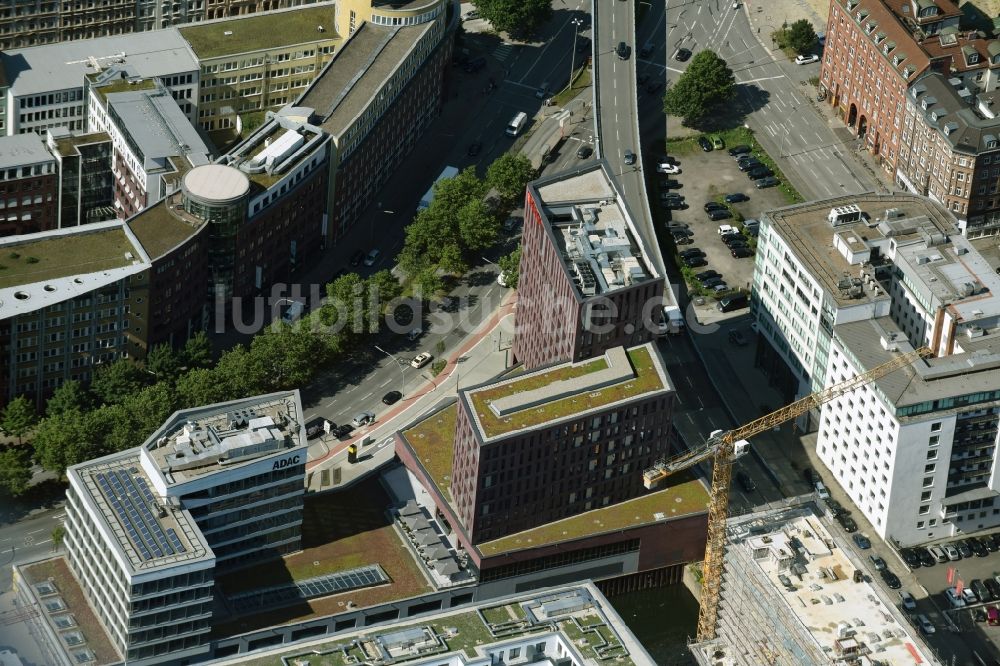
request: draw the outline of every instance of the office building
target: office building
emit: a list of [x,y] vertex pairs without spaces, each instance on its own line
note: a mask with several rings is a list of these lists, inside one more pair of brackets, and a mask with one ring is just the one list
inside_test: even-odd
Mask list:
[[301,403],[297,392],[284,392],[177,412],[141,446],[71,467],[67,471],[69,482],[65,545],[70,566],[116,648],[129,664],[149,665],[193,658],[208,653],[213,601],[213,581],[217,571],[299,549],[306,446]]
[[759,362],[795,398],[866,371],[902,352],[926,345],[933,355],[824,405],[819,413],[799,421],[801,429],[817,429],[816,452],[879,535],[905,546],[1000,525],[999,482],[993,472],[1000,405],[997,363],[997,325],[1000,320],[1000,259],[960,235],[953,219],[940,205],[915,195],[867,195],[793,206],[763,215],[755,270],[753,312],[765,345],[759,346]]
[[653,339],[657,328],[654,318],[663,304],[664,283],[612,178],[605,161],[586,164],[574,170],[538,179],[527,186],[515,340],[513,347],[514,358],[530,369],[555,362],[572,361],[600,355],[604,350],[623,345],[631,347]]
[[58,203],[57,199],[58,179],[56,162],[40,136],[33,135],[0,137],[0,236],[18,235],[47,230],[58,226],[57,215]]
[[60,228],[77,226],[94,222],[114,219],[116,215],[114,203],[114,176],[112,172],[112,140],[106,133],[80,134],[74,135],[65,128],[54,128],[46,131],[46,144],[57,164],[58,180],[58,224]]
[[994,91],[1000,79],[1000,41],[983,39],[979,33],[962,31],[959,24],[962,13],[952,0],[905,0],[898,2],[883,0],[831,0],[820,75],[820,90],[826,93],[826,98],[888,174],[895,175],[901,150],[906,148],[903,131],[907,90],[926,72],[936,72],[959,83],[973,94]]
[[762,663],[777,666],[824,666],[831,663],[884,664],[926,663],[941,666],[939,661],[918,634],[917,623],[886,597],[878,584],[853,575],[858,565],[829,524],[808,503],[731,518],[727,522],[727,542],[716,639],[689,645],[699,665],[757,666]]

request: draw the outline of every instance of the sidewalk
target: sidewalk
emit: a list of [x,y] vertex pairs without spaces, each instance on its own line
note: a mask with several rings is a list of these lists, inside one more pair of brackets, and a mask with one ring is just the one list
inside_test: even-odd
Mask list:
[[[501,306],[458,346],[448,359],[445,369],[437,376],[427,379],[417,391],[408,395],[399,403],[381,415],[372,427],[361,429],[349,439],[343,441],[328,437],[322,444],[326,452],[307,461],[307,489],[312,492],[326,490],[352,482],[366,475],[395,456],[391,437],[393,433],[442,402],[457,395],[457,390],[464,380],[466,386],[478,384],[495,376],[508,367],[509,345],[499,346],[500,336],[513,330],[513,317],[517,301],[517,292],[511,290]],[[360,463],[348,464],[346,453],[348,446],[357,443]]]

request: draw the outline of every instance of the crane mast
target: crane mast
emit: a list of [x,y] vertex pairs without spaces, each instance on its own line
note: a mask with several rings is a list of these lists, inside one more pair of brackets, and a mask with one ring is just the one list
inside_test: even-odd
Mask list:
[[709,458],[713,459],[706,543],[697,636],[698,641],[715,639],[725,551],[726,524],[733,462],[747,449],[746,440],[762,432],[794,419],[812,409],[863,386],[932,353],[929,348],[923,347],[900,355],[865,372],[797,400],[768,414],[726,432],[715,431],[701,446],[673,457],[661,460],[643,473],[645,486],[652,489],[671,474],[687,469]]

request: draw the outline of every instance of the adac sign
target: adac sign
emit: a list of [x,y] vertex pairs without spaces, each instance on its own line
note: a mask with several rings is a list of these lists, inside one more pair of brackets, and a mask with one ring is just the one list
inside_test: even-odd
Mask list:
[[299,464],[300,460],[300,455],[294,455],[292,457],[280,460],[274,462],[272,469],[272,471],[282,469]]

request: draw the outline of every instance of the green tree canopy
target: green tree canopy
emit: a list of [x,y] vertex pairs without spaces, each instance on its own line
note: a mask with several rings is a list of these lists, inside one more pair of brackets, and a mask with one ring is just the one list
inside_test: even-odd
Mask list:
[[800,19],[783,28],[784,32],[784,37],[782,46],[786,46],[794,50],[799,54],[807,54],[814,50],[817,45],[818,39],[817,35],[810,21],[806,19]]
[[522,251],[522,246],[518,244],[518,247],[512,252],[499,258],[498,264],[502,272],[505,274],[507,286],[511,288],[516,288],[519,280],[519,269]]
[[23,494],[29,486],[32,477],[31,464],[31,453],[29,448],[21,446],[14,446],[0,449],[0,490],[11,496],[17,496]]
[[536,177],[536,171],[527,157],[521,154],[509,153],[504,153],[487,168],[486,181],[487,186],[496,190],[500,196],[504,204],[509,205],[524,200],[526,184]]
[[206,368],[212,365],[212,351],[208,336],[204,331],[200,331],[188,339],[180,355],[182,361],[182,365],[189,369],[200,368]]
[[45,412],[47,416],[55,416],[70,410],[84,411],[88,410],[92,402],[89,394],[78,380],[69,380],[62,383],[48,400],[46,404]]
[[10,401],[3,410],[0,420],[0,428],[5,434],[16,437],[20,445],[23,435],[33,428],[38,420],[33,403],[22,395]]
[[251,344],[249,360],[253,368],[253,375],[260,378],[263,392],[274,391],[302,386],[310,382],[317,367],[322,366],[326,360],[326,347],[320,335],[309,328],[281,325],[276,329],[270,328],[255,336]]
[[214,370],[203,368],[196,368],[187,372],[178,379],[175,386],[179,408],[187,408],[219,402],[229,399],[230,395]]
[[664,113],[682,118],[685,126],[697,125],[721,105],[731,100],[735,91],[735,77],[725,61],[712,51],[704,50],[697,53],[691,60],[687,69],[664,97]]
[[500,230],[500,223],[491,206],[481,199],[469,200],[458,212],[457,217],[460,238],[465,249],[471,251],[479,251],[490,247],[498,241]]
[[540,26],[552,17],[552,0],[475,0],[475,4],[480,13],[481,17],[490,22],[496,30],[506,32],[514,37],[520,38],[532,35]]
[[99,398],[104,404],[118,404],[132,394],[136,393],[149,383],[154,377],[145,370],[127,359],[120,359],[110,364],[99,368],[95,373],[90,388],[91,392]]
[[145,362],[146,369],[154,375],[157,381],[174,381],[177,377],[183,364],[181,356],[168,344],[161,344],[153,347],[148,353]]
[[99,429],[101,421],[93,416],[95,412],[86,412],[73,409],[47,417],[40,422],[35,432],[33,443],[37,458],[41,465],[49,470],[63,474],[67,467],[109,453],[104,447],[104,438]]

